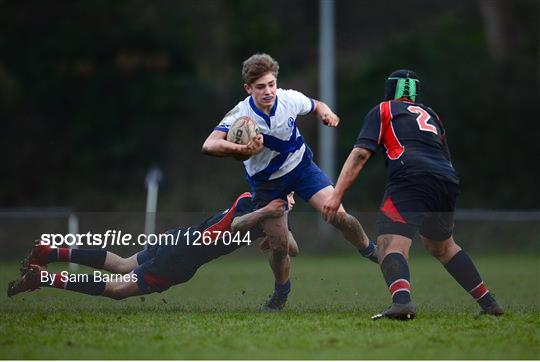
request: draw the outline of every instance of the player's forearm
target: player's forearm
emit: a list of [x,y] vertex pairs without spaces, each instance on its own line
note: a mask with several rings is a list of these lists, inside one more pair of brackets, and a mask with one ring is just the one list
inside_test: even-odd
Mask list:
[[264,208],[238,217],[235,217],[231,225],[232,233],[239,232],[246,232],[257,226],[257,224],[261,222],[264,217],[265,217]]
[[233,232],[238,231],[245,232],[252,229],[260,223],[269,218],[279,218],[283,216],[285,211],[284,209],[286,202],[280,199],[276,199],[269,203],[269,204],[262,208],[247,214],[234,218],[231,227]]
[[339,176],[338,180],[336,184],[334,193],[341,199],[342,199],[347,189],[349,189],[356,179],[371,155],[371,152],[365,149],[361,148],[354,148],[351,152],[344,165]]
[[226,140],[222,139],[208,139],[203,145],[202,149],[202,153],[204,154],[221,157],[239,154],[241,150],[242,146]]
[[320,118],[321,118],[326,114],[333,113],[333,112],[328,105],[323,102],[316,100],[314,100],[315,104],[315,106],[313,112],[316,115]]

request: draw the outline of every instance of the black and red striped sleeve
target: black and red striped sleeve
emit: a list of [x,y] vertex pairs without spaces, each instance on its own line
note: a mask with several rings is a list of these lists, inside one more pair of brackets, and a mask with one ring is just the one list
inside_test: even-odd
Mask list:
[[354,147],[359,147],[367,149],[373,152],[376,152],[380,144],[381,132],[381,118],[380,107],[381,106],[377,105],[368,113],[364,119],[362,127],[359,133]]
[[[251,194],[244,194],[237,200],[233,214],[233,218],[241,216],[255,211],[256,210],[252,201]],[[250,239],[254,240],[265,235],[260,224],[257,224],[250,232]]]
[[241,216],[252,212],[255,210],[251,195],[249,194],[245,194],[245,196],[240,196],[237,201],[235,205],[235,208],[233,214],[233,218]]

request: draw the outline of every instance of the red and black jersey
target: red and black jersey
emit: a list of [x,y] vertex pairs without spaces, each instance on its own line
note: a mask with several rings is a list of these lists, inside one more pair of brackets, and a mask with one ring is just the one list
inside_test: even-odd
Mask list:
[[[208,218],[196,226],[186,227],[180,227],[169,230],[165,233],[176,235],[179,233],[182,238],[176,245],[168,247],[173,255],[181,255],[186,265],[194,265],[199,266],[211,260],[230,253],[243,246],[249,245],[249,243],[265,235],[260,225],[256,226],[247,233],[233,234],[231,230],[232,222],[235,218],[255,211],[251,194],[246,192],[240,195],[235,201],[230,208],[219,212]],[[232,239],[236,240],[238,239],[250,241],[248,242],[232,242]],[[205,235],[205,239],[202,239],[202,235]],[[198,241],[198,245],[193,244]]]
[[[231,242],[231,238],[247,237],[251,242],[265,235],[260,224],[251,230],[247,236],[245,232],[238,235],[231,234],[231,226],[234,218],[253,212],[255,210],[251,193],[246,192],[238,196],[231,207],[215,214],[192,229],[192,231],[197,230],[214,238],[221,236],[221,238],[216,240],[216,243],[206,246],[192,246],[193,258],[202,264],[216,258],[230,253],[243,246],[249,245],[249,243],[239,243]],[[221,239],[226,238],[228,243]],[[226,231],[230,235],[225,236]]]
[[405,177],[417,174],[428,174],[458,184],[459,180],[453,167],[442,123],[436,113],[428,107],[421,104],[397,100],[382,102],[371,110],[366,117],[354,147],[366,148],[375,153],[381,145],[385,150],[385,156],[389,179],[397,177]]
[[237,198],[230,208],[219,212],[215,214],[193,228],[194,230],[210,232],[218,231],[222,232],[231,231],[231,224],[234,218],[255,211],[251,193],[245,192],[237,197]]

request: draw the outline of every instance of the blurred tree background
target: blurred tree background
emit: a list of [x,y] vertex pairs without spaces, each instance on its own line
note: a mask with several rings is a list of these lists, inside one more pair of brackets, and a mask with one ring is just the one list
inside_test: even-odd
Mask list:
[[[281,63],[279,86],[297,89],[312,97],[318,97],[318,1],[310,0],[262,2],[253,0],[151,1],[0,1],[0,115],[3,126],[0,135],[0,152],[4,169],[0,183],[1,207],[67,205],[83,211],[143,210],[145,201],[144,178],[149,167],[157,163],[164,171],[165,178],[158,207],[163,211],[210,210],[225,204],[246,186],[242,164],[230,158],[220,159],[201,155],[201,144],[226,112],[245,96],[240,75],[241,62],[255,52],[268,52]],[[540,76],[539,51],[539,6],[537,0],[468,0],[350,1],[336,0],[337,112],[344,121],[337,130],[340,168],[352,146],[365,114],[381,99],[385,76],[397,68],[414,68],[422,79],[422,101],[433,107],[445,122],[455,165],[463,180],[460,207],[485,208],[540,208],[540,162],[537,153],[540,137],[538,111]],[[368,166],[345,200],[349,208],[367,211],[376,208],[382,194],[385,174],[380,154]],[[299,127],[317,156],[317,121],[311,115],[299,120]]]

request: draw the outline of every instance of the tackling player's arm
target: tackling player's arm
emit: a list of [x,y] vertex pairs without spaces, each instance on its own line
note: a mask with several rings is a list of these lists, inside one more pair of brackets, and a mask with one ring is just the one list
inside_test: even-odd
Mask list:
[[262,135],[257,136],[246,145],[242,145],[227,141],[226,139],[227,133],[219,130],[214,130],[206,139],[202,147],[202,153],[219,157],[232,156],[243,158],[248,158],[257,153],[264,147],[263,142]]
[[314,107],[312,112],[326,125],[330,127],[337,127],[341,119],[330,109],[330,107],[323,102],[314,99]]
[[287,204],[286,200],[279,199],[275,199],[268,204],[264,207],[250,213],[235,217],[232,222],[231,227],[231,231],[233,234],[237,232],[246,232],[254,228],[263,220],[267,218],[277,218],[283,216],[285,212],[285,208]]
[[325,203],[323,207],[323,215],[325,220],[329,220],[335,215],[338,210],[346,190],[349,189],[356,179],[366,163],[372,155],[372,151],[361,147],[354,147],[344,164],[340,173],[339,177],[332,195]]
[[375,106],[365,117],[362,128],[359,134],[354,147],[343,166],[334,190],[331,197],[329,197],[323,206],[323,216],[326,221],[331,221],[334,217],[338,210],[345,192],[352,184],[356,179],[366,163],[374,152],[376,152],[379,146],[382,132],[381,117],[379,106]]

